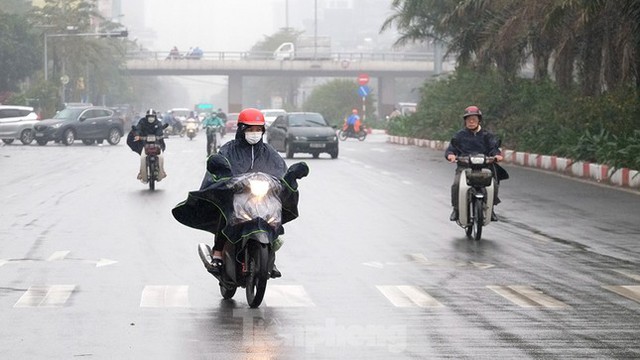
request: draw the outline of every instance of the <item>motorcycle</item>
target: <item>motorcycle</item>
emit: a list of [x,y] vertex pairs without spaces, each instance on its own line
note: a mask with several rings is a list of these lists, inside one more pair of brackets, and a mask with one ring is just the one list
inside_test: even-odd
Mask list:
[[186,133],[187,137],[191,140],[196,136],[198,129],[198,124],[194,121],[190,121],[186,123]]
[[[238,287],[245,288],[247,302],[251,308],[259,307],[265,295],[267,282],[271,277],[271,273],[274,268],[275,252],[281,244],[277,237],[283,232],[281,224],[293,218],[286,218],[282,211],[285,187],[280,180],[266,173],[256,172],[236,176],[225,182],[218,191],[218,197],[231,200],[230,214],[223,232],[227,239],[223,251],[223,268],[220,274],[211,274],[218,280],[221,294],[224,299],[231,299],[235,294]],[[305,163],[293,164],[283,179],[290,184],[308,174],[308,168]],[[199,257],[210,274],[212,269],[212,250],[209,245],[202,243],[198,245]],[[224,169],[226,174],[230,174],[230,168],[225,158],[215,155],[208,162]],[[209,172],[220,174],[218,170],[208,167]],[[297,204],[297,192],[295,200]]]
[[349,138],[356,138],[360,141],[364,141],[366,138],[367,134],[366,129],[364,125],[360,125],[358,131],[352,130],[350,130],[347,124],[344,124],[342,129],[340,129],[338,133],[338,137],[341,141],[345,141]]
[[217,153],[221,145],[222,141],[223,132],[224,126],[216,126],[214,127],[206,127],[207,138],[211,140],[209,142],[208,140],[207,156],[209,156]]
[[180,137],[184,137],[186,133],[186,130],[184,126],[181,126],[179,131],[175,126],[171,125],[168,125],[164,130],[164,137],[168,137],[172,135],[179,135]]
[[161,152],[161,147],[160,143],[163,137],[162,136],[149,135],[145,136],[141,136],[139,140],[144,140],[144,146],[143,150],[147,156],[146,155],[147,177],[148,185],[150,190],[155,190],[155,183],[159,177],[160,166],[159,161],[159,156]]

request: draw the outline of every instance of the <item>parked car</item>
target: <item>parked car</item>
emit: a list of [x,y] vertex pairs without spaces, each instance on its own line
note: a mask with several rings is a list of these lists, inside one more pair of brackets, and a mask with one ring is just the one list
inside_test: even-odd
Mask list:
[[273,123],[278,116],[285,115],[286,111],[283,109],[262,109],[261,111],[263,114],[265,118],[265,126],[268,127]]
[[112,145],[118,144],[124,133],[124,120],[116,115],[114,111],[106,107],[94,106],[88,107],[78,107],[66,108],[56,114],[53,118],[40,121],[38,124],[34,125],[36,142],[40,145],[45,145],[50,141],[61,142],[66,145],[70,145],[76,140],[81,140],[86,145],[90,145],[96,142],[101,143],[105,140]]
[[19,139],[24,145],[30,144],[34,138],[33,126],[38,122],[38,116],[32,107],[7,105],[0,105],[0,137],[5,144],[11,144],[15,139]]
[[287,158],[293,158],[295,153],[310,153],[314,158],[318,158],[320,153],[328,153],[334,159],[338,157],[338,140],[335,129],[328,124],[320,113],[302,112],[293,112],[279,116],[266,131],[266,136],[267,142],[273,146],[277,151],[284,152]]
[[230,134],[234,137],[237,130],[237,121],[239,114],[240,113],[230,113],[228,114],[227,115],[227,119],[225,123],[225,128],[226,134]]

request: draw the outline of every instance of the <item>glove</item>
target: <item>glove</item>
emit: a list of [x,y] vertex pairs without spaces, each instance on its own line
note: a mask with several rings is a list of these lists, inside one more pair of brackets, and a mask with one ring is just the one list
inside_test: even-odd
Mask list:
[[304,162],[299,162],[290,166],[287,172],[289,174],[290,172],[295,179],[300,179],[307,176],[309,172],[309,168],[307,164]]

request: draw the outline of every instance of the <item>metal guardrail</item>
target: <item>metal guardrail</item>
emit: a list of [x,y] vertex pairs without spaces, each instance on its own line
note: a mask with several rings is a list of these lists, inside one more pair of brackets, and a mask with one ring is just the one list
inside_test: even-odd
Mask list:
[[[232,61],[271,60],[275,60],[273,52],[262,51],[238,52],[220,51],[204,52],[202,56],[197,58],[193,57],[188,57],[183,54],[178,58],[171,58],[168,51],[139,51],[137,52],[128,52],[126,56],[127,60],[156,60],[179,61],[195,61],[202,60],[225,61]],[[307,54],[304,58],[298,57],[299,60],[319,60],[350,61],[434,61],[434,52],[417,53],[405,52],[337,52],[333,53],[317,53],[314,58],[313,54]],[[280,60],[283,61],[292,61],[290,60]]]

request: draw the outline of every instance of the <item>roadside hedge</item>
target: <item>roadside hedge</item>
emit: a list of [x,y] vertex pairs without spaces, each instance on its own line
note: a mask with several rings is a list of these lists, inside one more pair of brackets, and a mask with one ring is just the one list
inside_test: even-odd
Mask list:
[[640,97],[636,89],[626,88],[608,92],[596,97],[581,96],[577,91],[563,92],[550,80],[535,83],[532,79],[519,78],[506,83],[497,73],[481,73],[459,68],[454,74],[441,80],[425,83],[421,90],[421,98],[416,114],[394,119],[388,124],[388,134],[436,140],[449,140],[453,134],[463,126],[462,111],[468,105],[477,105],[483,110],[483,125],[500,136],[504,147],[512,150],[558,156],[610,165],[616,168],[625,167],[640,170]]

